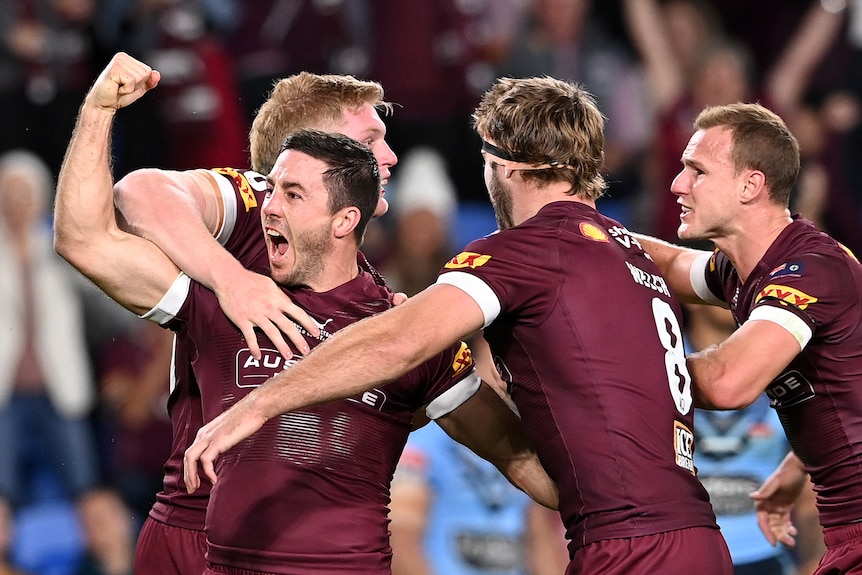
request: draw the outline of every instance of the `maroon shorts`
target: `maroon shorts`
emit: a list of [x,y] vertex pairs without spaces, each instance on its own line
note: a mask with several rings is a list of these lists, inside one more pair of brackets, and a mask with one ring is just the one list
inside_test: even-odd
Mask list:
[[207,564],[205,557],[206,547],[206,532],[167,525],[148,516],[139,534],[135,556],[134,575],[198,575],[203,574]]
[[732,560],[725,541],[719,530],[706,527],[696,527],[634,538],[605,540],[586,545],[577,550],[566,571],[567,575],[582,574],[625,575],[686,574],[709,575],[733,575]]
[[824,528],[824,540],[827,549],[813,575],[853,575],[862,574],[862,523],[854,523],[846,525]]

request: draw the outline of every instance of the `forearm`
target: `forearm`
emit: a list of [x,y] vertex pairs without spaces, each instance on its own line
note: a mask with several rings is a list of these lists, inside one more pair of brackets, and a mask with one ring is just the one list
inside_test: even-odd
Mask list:
[[88,255],[86,247],[97,236],[108,234],[114,226],[113,206],[111,202],[110,139],[115,110],[100,108],[87,99],[83,105],[59,175],[54,215],[54,242],[56,251],[74,265],[85,262]]
[[643,249],[652,259],[662,275],[667,281],[671,291],[683,302],[696,303],[703,303],[703,301],[694,291],[691,279],[691,268],[696,259],[705,252],[699,250],[695,250],[675,245],[657,238],[635,233],[634,235]]
[[[416,307],[414,298],[397,307],[377,316],[367,318],[341,330],[331,339],[320,345],[299,363],[273,377],[247,397],[248,408],[267,420],[278,415],[306,406],[349,397],[390,382],[444,349],[450,342],[430,341],[422,328],[417,331],[416,323],[411,321],[411,309]],[[380,358],[373,361],[369,358]]]

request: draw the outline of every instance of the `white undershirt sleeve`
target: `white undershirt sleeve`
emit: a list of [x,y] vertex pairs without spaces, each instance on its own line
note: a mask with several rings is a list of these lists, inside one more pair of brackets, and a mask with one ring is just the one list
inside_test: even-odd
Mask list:
[[158,303],[150,310],[139,317],[162,325],[174,318],[188,297],[190,289],[191,278],[181,271],[171,286]]
[[499,300],[493,290],[482,280],[474,275],[463,272],[449,272],[439,276],[435,283],[440,284],[448,284],[457,287],[469,295],[480,307],[482,311],[484,319],[484,323],[482,327],[484,328],[494,321],[501,311],[501,305]]

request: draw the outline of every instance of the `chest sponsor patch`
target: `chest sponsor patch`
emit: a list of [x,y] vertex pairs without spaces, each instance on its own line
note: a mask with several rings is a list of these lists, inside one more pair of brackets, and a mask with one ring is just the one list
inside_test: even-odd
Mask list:
[[478,268],[485,264],[491,259],[491,255],[484,255],[472,252],[461,252],[446,263],[444,267],[448,269]]
[[812,385],[800,372],[793,370],[781,375],[772,382],[766,389],[766,393],[770,400],[770,406],[778,410],[797,405],[814,397],[815,393]]
[[794,288],[777,284],[769,284],[759,292],[755,299],[755,305],[764,298],[769,298],[778,300],[785,304],[793,306],[801,310],[805,310],[809,305],[818,301],[818,298],[814,297]]
[[261,360],[255,359],[247,347],[238,351],[236,357],[236,386],[242,388],[255,387],[259,386],[271,377],[295,364],[302,357],[295,355],[288,359],[283,358],[277,350],[273,349],[261,348]]

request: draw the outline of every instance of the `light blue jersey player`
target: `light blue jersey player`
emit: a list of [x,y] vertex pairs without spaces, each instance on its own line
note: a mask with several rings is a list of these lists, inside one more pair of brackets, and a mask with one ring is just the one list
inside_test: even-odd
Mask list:
[[758,574],[780,574],[787,557],[782,546],[772,547],[760,531],[753,502],[748,495],[759,487],[786,455],[789,447],[776,412],[769,405],[769,398],[764,394],[750,406],[742,410],[724,411],[698,410],[695,417],[697,434],[695,460],[699,477],[707,489],[720,526],[731,553],[735,570],[741,573],[750,566]]
[[447,436],[437,425],[427,425],[411,434],[396,471],[392,486],[392,517],[393,575],[404,573],[428,573],[454,575],[522,575],[528,573],[525,564],[527,516],[531,501],[525,494],[513,487],[496,468]]

